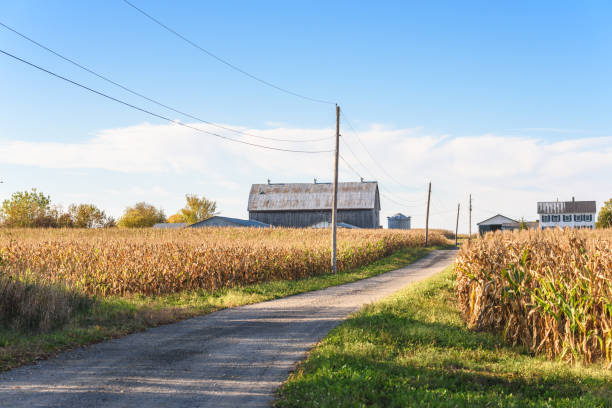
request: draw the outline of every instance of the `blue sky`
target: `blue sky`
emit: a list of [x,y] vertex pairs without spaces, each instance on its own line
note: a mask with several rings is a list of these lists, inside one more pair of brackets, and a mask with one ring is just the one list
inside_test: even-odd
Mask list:
[[[515,217],[535,218],[535,202],[556,199],[596,199],[599,205],[612,195],[612,91],[612,27],[609,23],[612,7],[608,2],[347,2],[177,2],[132,0],[138,5],[181,33],[234,64],[270,82],[316,98],[338,101],[378,165],[374,163],[342,119],[343,138],[356,153],[342,149],[347,160],[366,178],[378,180],[384,190],[383,217],[399,211],[414,217],[414,225],[422,227],[426,181],[433,181],[434,226],[452,228],[457,201],[465,206],[468,193],[474,194],[474,223],[498,212]],[[331,157],[268,152],[235,146],[181,129],[78,89],[0,55],[0,108],[3,112],[0,131],[0,199],[15,191],[38,186],[57,203],[93,202],[118,217],[124,207],[142,199],[161,206],[169,215],[182,206],[185,193],[203,194],[217,201],[223,215],[245,217],[249,185],[270,179],[295,182],[331,179]],[[148,96],[211,121],[275,137],[302,138],[333,135],[334,107],[310,102],[273,90],[232,70],[166,32],[120,0],[101,1],[25,1],[0,3],[0,21],[86,66]],[[120,90],[72,66],[0,27],[0,48],[121,99],[186,122],[193,122]],[[330,142],[314,145],[282,144],[286,147],[331,148]],[[344,167],[340,174],[344,181],[357,177]],[[402,183],[396,184],[379,166]]]

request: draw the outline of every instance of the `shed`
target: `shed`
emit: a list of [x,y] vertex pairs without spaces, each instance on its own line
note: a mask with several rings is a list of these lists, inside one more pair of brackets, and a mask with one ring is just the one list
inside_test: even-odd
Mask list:
[[490,231],[505,230],[513,230],[519,228],[519,222],[510,218],[504,216],[500,214],[477,223],[479,230],[480,235]]
[[270,227],[270,225],[258,221],[252,220],[246,220],[235,218],[219,216],[214,216],[210,218],[193,224],[188,227],[193,228],[216,227],[246,227],[265,228]]
[[[332,192],[332,183],[281,183],[253,184],[250,192],[248,205],[249,219],[277,226],[304,228],[322,222],[331,222]],[[379,228],[380,200],[379,196],[378,183],[374,181],[362,181],[360,182],[344,182],[338,183],[338,222],[348,224],[362,228]]]
[[387,217],[388,221],[388,229],[411,229],[411,217],[405,215],[401,213],[397,213],[389,217]]
[[188,223],[158,223],[152,226],[152,228],[157,229],[179,229],[184,228],[188,226]]

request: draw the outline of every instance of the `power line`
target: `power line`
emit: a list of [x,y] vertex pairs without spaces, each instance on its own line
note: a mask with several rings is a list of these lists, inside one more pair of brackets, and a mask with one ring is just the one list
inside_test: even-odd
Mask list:
[[[369,170],[367,166],[361,161],[355,152],[351,147],[346,140],[341,140],[351,153],[352,155],[363,168],[368,172],[374,175],[374,173]],[[426,200],[406,200],[406,202],[415,203],[422,203]],[[420,207],[420,205],[414,205],[412,206],[404,204],[399,204],[407,208],[413,208]],[[381,189],[386,191],[389,194],[393,194],[395,197],[395,193],[393,193],[381,185],[380,186]],[[404,201],[402,197],[396,196],[400,200]],[[393,201],[397,203],[397,201],[391,200]],[[344,161],[346,162],[348,166],[348,162]]]
[[0,21],[1,26],[19,36],[54,55],[95,76],[124,90],[130,93],[162,107],[184,116],[209,125],[232,132],[256,138],[268,140],[286,142],[294,142],[298,143],[305,142],[316,142],[331,139],[331,137],[320,138],[316,139],[300,139],[296,140],[288,139],[275,138],[255,135],[208,121],[165,104],[131,89],[103,75],[98,73],[87,67],[55,51],[35,40],[16,30]]
[[413,190],[414,189],[405,185],[399,181],[383,167],[379,163],[373,156],[365,145],[358,133],[352,125],[349,119],[343,111],[341,112],[350,128],[355,135],[358,141],[364,149],[370,158],[378,168],[388,176],[392,180],[397,184],[407,189]]
[[[381,191],[380,190],[380,194],[387,199],[392,202],[408,209],[413,208],[419,206],[408,206],[403,203],[400,202],[395,200],[388,195]],[[361,179],[363,178],[359,172],[341,155],[339,155],[340,158],[349,168],[354,173]]]
[[204,133],[226,140],[251,146],[265,149],[288,152],[299,153],[307,153],[312,154],[333,152],[330,150],[309,151],[301,150],[297,150],[280,148],[252,143],[232,138],[198,128],[169,118],[164,116],[139,107],[106,94],[86,86],[67,78],[25,60],[1,49],[0,52],[14,59],[69,83],[116,102],[147,114],[167,121],[172,123]]
[[127,0],[122,0],[128,5],[149,19],[163,28],[202,52],[240,73],[267,86],[290,95],[314,102],[335,105],[335,102],[314,98],[300,94],[274,84],[258,77],[240,68],[215,54],[179,33],[159,20]]

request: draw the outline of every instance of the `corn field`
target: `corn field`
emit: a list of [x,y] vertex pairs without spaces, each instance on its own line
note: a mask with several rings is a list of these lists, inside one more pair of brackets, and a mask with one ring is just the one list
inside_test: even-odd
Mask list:
[[[139,294],[150,295],[197,289],[213,290],[221,288],[282,279],[298,279],[330,272],[330,232],[325,230],[297,229],[206,228],[177,230],[120,230],[116,229],[94,230],[0,230],[0,274],[10,277],[22,277],[48,284],[61,283],[82,293],[101,296]],[[338,230],[338,266],[340,270],[347,270],[372,262],[402,248],[424,245],[424,233],[419,231],[358,230]],[[439,233],[430,234],[431,245],[448,243]]]
[[456,291],[463,317],[471,328],[502,330],[506,339],[512,343],[524,345],[534,352],[546,354],[550,358],[558,357],[573,362],[590,362],[603,361],[612,369],[612,230],[557,230],[490,233],[463,246],[459,252],[456,267],[457,276]]

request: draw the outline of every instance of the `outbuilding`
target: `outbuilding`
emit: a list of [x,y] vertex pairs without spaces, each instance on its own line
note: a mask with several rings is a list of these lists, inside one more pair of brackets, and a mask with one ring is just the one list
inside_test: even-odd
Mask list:
[[[331,222],[332,194],[332,183],[281,183],[253,184],[250,192],[248,205],[249,219],[276,226],[303,228],[322,222]],[[344,182],[338,183],[337,221],[361,228],[379,228],[379,220],[380,204],[378,185],[377,181],[362,181],[358,182]]]
[[498,214],[495,216],[480,222],[477,224],[481,235],[491,231],[504,230],[514,230],[519,228],[519,222],[508,217]]

